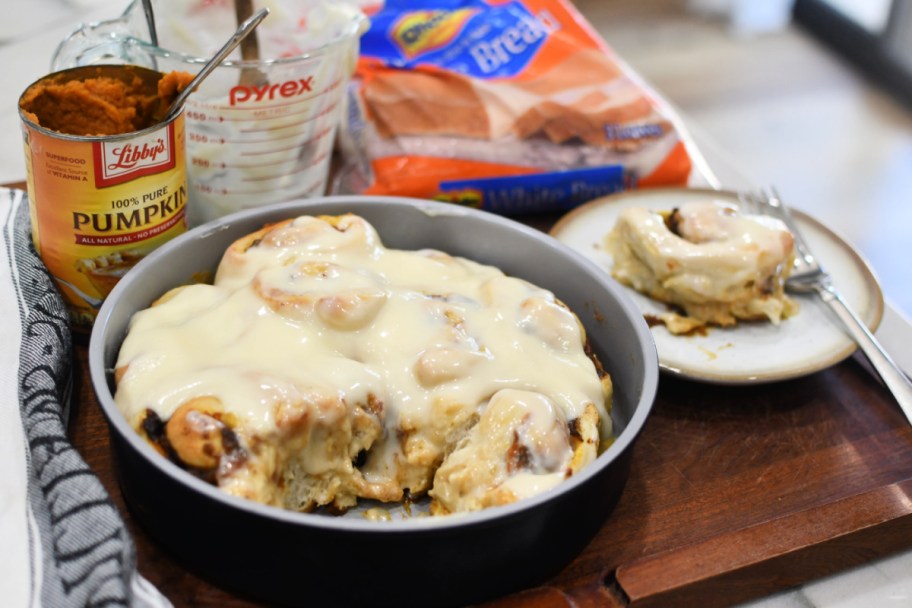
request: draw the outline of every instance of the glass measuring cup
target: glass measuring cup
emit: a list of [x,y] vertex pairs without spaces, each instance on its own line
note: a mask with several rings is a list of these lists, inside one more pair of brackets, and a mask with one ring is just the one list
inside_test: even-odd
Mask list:
[[[360,36],[366,29],[367,20],[355,5],[337,1],[287,0],[269,3],[270,15],[257,27],[261,60],[241,61],[238,53],[222,63],[185,102],[187,165],[189,194],[188,215],[192,226],[242,209],[325,193],[335,135],[341,115],[346,89],[358,56]],[[60,43],[51,62],[53,70],[99,63],[129,63],[163,71],[198,72],[217,48],[236,28],[233,0],[153,0],[158,44],[153,46],[141,1],[134,0],[119,18],[83,25]]]

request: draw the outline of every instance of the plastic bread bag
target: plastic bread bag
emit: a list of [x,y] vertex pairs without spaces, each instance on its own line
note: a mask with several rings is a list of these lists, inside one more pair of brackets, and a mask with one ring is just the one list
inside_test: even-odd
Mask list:
[[333,192],[411,196],[459,203],[508,215],[561,211],[606,194],[632,188],[688,185],[694,172],[693,151],[671,109],[605,44],[572,5],[562,0],[390,0],[369,10],[371,25],[361,41],[359,65],[351,85],[339,141],[343,158],[333,183]]

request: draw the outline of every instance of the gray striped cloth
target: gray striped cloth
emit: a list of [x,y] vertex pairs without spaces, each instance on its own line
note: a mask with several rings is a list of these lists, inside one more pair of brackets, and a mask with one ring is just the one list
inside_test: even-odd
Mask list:
[[167,607],[171,604],[137,572],[135,550],[123,521],[102,485],[67,438],[65,433],[71,381],[71,340],[65,307],[47,271],[32,247],[27,195],[23,191],[0,188],[0,217],[3,233],[0,267],[0,385],[0,602],[3,606],[44,607],[118,606]]

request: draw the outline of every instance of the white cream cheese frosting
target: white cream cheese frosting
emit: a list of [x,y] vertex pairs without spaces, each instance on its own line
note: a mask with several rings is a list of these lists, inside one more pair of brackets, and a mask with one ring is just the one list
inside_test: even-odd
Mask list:
[[432,491],[435,513],[472,510],[505,503],[546,490],[595,459],[600,438],[610,436],[610,383],[584,349],[585,337],[578,319],[549,292],[491,267],[433,250],[407,251],[385,248],[371,225],[357,215],[323,218],[305,216],[263,230],[237,242],[225,253],[213,283],[178,288],[133,318],[117,362],[116,403],[131,424],[156,442],[160,450],[229,492],[271,504],[306,510],[326,504],[344,510],[361,498],[393,501]]

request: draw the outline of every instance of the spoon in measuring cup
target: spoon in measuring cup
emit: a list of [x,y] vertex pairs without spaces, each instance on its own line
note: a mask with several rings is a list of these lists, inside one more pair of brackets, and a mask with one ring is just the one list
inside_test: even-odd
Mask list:
[[246,36],[250,34],[269,13],[268,8],[263,8],[241,24],[233,35],[225,44],[203,67],[200,71],[180,93],[174,100],[168,110],[162,122],[167,122],[179,113],[184,103],[188,97],[196,88],[238,45]]
[[[260,70],[254,67],[245,66],[240,69],[239,84],[243,86],[260,86],[268,82],[267,76]],[[240,51],[241,57],[244,62],[254,62],[260,60],[259,47],[256,32],[255,32],[240,42]],[[253,0],[234,0],[236,21],[239,24],[248,19],[253,14]]]
[[142,4],[149,31],[150,41],[153,46],[158,46],[157,30],[155,24],[153,8],[151,4],[151,0],[142,0]]

